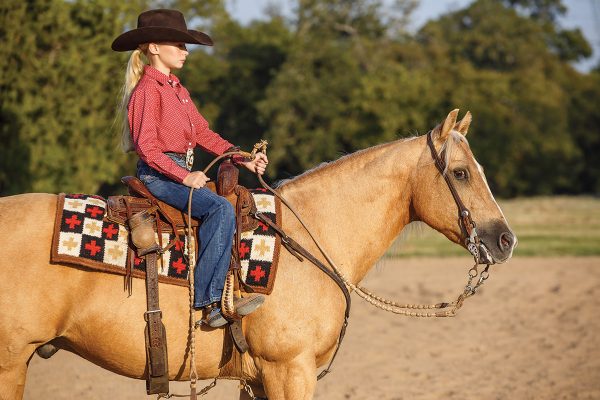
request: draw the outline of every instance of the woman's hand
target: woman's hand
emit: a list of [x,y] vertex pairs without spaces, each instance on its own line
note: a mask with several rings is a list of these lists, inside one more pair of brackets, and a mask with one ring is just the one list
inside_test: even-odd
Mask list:
[[184,178],[183,183],[184,185],[192,188],[197,189],[204,187],[210,179],[201,171],[195,171],[190,173]]
[[268,163],[268,159],[266,154],[258,152],[255,156],[254,160],[246,162],[241,163],[245,168],[254,173],[261,175],[263,175],[266,169]]

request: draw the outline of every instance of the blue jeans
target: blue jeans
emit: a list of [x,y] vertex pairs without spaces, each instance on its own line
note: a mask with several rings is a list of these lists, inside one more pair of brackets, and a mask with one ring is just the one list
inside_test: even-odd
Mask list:
[[[200,308],[221,300],[226,276],[229,266],[234,232],[236,227],[234,209],[227,200],[204,187],[199,189],[194,189],[192,200],[192,216],[202,221],[199,230],[199,255],[194,274],[194,306]],[[187,212],[187,205],[190,188],[174,181],[148,166],[142,160],[138,161],[137,176],[154,196],[177,209]],[[179,165],[185,168],[185,160],[173,155],[167,154]]]

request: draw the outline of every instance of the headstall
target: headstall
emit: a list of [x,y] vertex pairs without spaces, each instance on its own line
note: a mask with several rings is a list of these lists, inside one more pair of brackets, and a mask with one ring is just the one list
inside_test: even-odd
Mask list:
[[445,180],[450,191],[458,208],[458,222],[465,237],[465,243],[468,250],[473,256],[477,264],[488,263],[490,260],[489,254],[486,254],[486,263],[481,258],[481,251],[488,252],[480,241],[476,228],[476,224],[471,217],[471,213],[462,201],[453,183],[445,170],[447,166],[444,160],[445,156],[445,149],[439,156],[433,143],[432,130],[427,135],[427,143],[436,166],[441,175]]

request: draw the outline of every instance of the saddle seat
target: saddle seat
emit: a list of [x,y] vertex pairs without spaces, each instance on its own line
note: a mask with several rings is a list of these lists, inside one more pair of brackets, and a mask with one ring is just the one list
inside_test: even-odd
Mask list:
[[[159,229],[166,232],[183,233],[188,224],[187,211],[181,211],[156,198],[137,177],[125,176],[120,180],[128,187],[129,195],[120,195],[110,196],[107,201],[108,205],[107,219],[125,226],[129,218],[136,213],[156,207],[159,217],[156,222],[160,224]],[[258,225],[258,221],[250,215],[257,211],[252,194],[244,187],[238,184],[239,171],[228,159],[220,164],[217,176],[217,182],[208,182],[206,187],[213,192],[226,198],[234,208],[240,232],[254,230]],[[201,222],[192,217],[192,228],[197,228]]]

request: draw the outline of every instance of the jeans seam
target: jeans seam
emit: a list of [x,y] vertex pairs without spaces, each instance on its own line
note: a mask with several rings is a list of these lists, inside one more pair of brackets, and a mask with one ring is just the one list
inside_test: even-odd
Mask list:
[[194,307],[199,308],[205,307],[213,303],[222,301],[220,297],[209,297],[209,299],[205,301],[202,301],[199,303],[194,302]]
[[[231,239],[227,238],[228,243],[222,241],[235,225],[233,220],[234,216],[230,210],[226,199],[221,197],[215,198],[216,195],[204,188],[195,191],[197,199],[192,207],[196,218],[200,215],[206,217],[210,215],[213,219],[206,226],[208,233],[204,232],[210,242],[210,246],[203,247],[200,239],[200,253],[196,265],[198,274],[194,276],[195,284],[194,303],[195,307],[202,307],[213,302],[221,300],[224,282],[229,265],[228,254],[224,253],[232,246],[233,238],[233,232],[231,232]],[[183,195],[185,187],[159,173],[153,174],[147,174],[154,171],[149,167],[143,164],[139,171],[143,173],[145,179],[150,178],[149,190],[158,198],[178,208],[187,200],[187,195]]]

